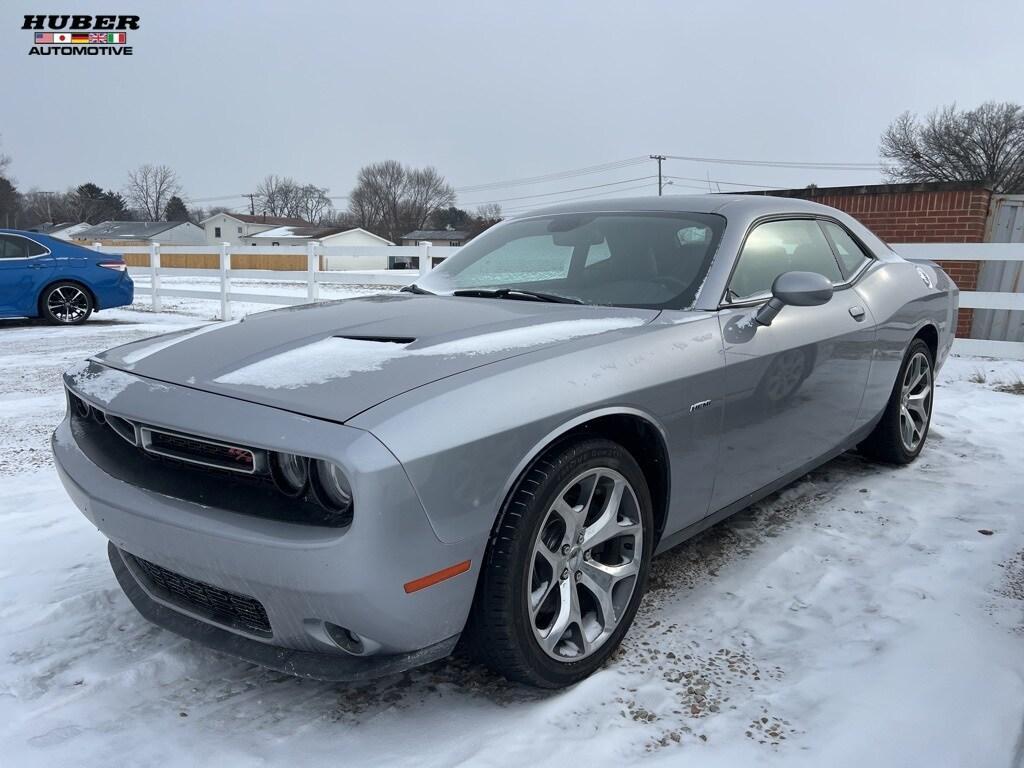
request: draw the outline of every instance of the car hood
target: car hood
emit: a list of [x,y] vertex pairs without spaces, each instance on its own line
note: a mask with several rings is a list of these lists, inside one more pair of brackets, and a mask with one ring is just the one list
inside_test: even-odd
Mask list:
[[657,317],[657,311],[509,300],[394,294],[301,306],[250,315],[240,321],[214,324],[139,341],[112,349],[93,358],[107,366],[147,378],[257,402],[320,418],[343,422],[373,406],[409,390],[461,372],[560,343],[643,325]]

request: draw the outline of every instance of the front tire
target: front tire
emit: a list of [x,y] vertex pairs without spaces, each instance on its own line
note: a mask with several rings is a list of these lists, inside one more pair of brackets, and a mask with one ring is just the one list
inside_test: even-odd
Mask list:
[[885,411],[879,423],[859,447],[862,453],[872,459],[893,464],[907,464],[914,460],[922,450],[929,431],[934,395],[934,362],[930,347],[920,338],[913,340],[905,355]]
[[45,322],[57,325],[79,325],[85,322],[93,312],[94,306],[92,296],[84,287],[74,282],[64,281],[48,287],[40,297],[39,306],[41,316]]
[[646,585],[653,548],[653,513],[649,489],[639,465],[623,447],[606,439],[584,439],[556,444],[525,472],[502,511],[483,564],[475,601],[465,635],[467,648],[482,662],[511,680],[546,688],[560,688],[580,681],[598,669],[615,650],[634,619]]

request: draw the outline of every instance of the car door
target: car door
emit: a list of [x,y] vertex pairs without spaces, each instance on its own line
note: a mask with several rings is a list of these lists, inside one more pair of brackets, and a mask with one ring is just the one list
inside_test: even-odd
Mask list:
[[[779,218],[754,224],[740,251],[719,316],[725,355],[725,389],[722,443],[712,509],[722,508],[803,467],[844,443],[852,432],[867,381],[875,338],[875,326],[866,307],[846,280],[819,222],[813,218]],[[769,327],[753,322],[755,312],[769,297],[774,278],[787,271],[813,271],[828,277],[836,288],[833,296],[826,304],[812,307],[785,306]]]
[[0,233],[0,314],[22,316],[34,313],[39,290],[43,285],[53,269],[53,261],[49,249],[32,239],[20,235],[8,233]]

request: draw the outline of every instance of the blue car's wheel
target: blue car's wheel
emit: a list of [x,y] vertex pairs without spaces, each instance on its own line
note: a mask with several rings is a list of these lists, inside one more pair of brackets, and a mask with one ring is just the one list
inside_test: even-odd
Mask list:
[[42,318],[48,323],[63,325],[76,325],[84,323],[92,313],[94,306],[90,293],[82,286],[73,282],[61,282],[51,286],[46,289],[40,299],[40,310]]

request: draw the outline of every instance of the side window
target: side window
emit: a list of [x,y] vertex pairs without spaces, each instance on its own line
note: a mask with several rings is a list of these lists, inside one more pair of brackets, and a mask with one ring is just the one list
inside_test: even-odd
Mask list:
[[844,228],[832,222],[822,221],[822,225],[835,246],[836,253],[844,274],[848,278],[859,270],[868,257]]
[[9,259],[16,258],[27,258],[29,254],[28,251],[28,241],[20,237],[6,236],[0,235],[0,258],[5,258]]
[[31,256],[39,256],[47,253],[48,249],[37,242],[32,240],[28,240],[28,254]]
[[215,227],[214,230],[214,235],[217,239],[221,237],[221,228],[219,227]]
[[842,283],[843,277],[829,244],[815,219],[769,221],[756,227],[748,236],[729,286],[728,297],[734,301],[769,293],[773,282],[778,275],[790,271],[810,271],[823,275],[834,283]]

